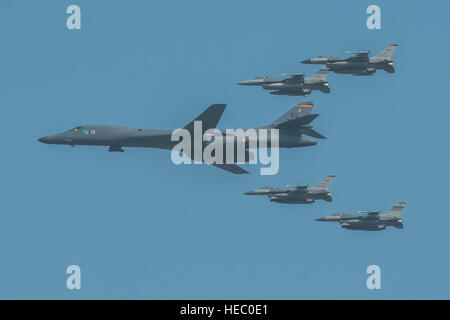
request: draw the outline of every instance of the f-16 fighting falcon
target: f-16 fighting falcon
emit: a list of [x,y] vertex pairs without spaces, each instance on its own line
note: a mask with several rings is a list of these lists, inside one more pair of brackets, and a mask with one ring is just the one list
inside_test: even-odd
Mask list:
[[335,222],[339,222],[343,228],[353,230],[376,231],[384,230],[388,226],[392,226],[398,229],[402,229],[403,227],[402,220],[400,216],[402,210],[406,204],[405,202],[399,202],[384,214],[379,214],[381,211],[360,211],[358,212],[364,215],[354,215],[342,213],[338,213],[328,216],[316,219],[316,221]]
[[[180,143],[172,138],[172,133],[180,130],[163,130],[145,129],[107,125],[83,125],[64,132],[43,137],[37,141],[48,144],[71,145],[108,146],[110,152],[124,152],[123,147],[142,147],[172,150]],[[244,135],[242,139],[245,147],[245,161],[233,161],[233,154],[231,154],[231,164],[227,161],[208,163],[214,166],[235,174],[249,173],[234,163],[250,162],[253,155],[249,149],[253,146],[257,148],[268,148],[268,142],[271,142],[272,129],[278,129],[278,148],[291,148],[311,146],[318,142],[308,136],[320,139],[326,139],[321,134],[312,129],[312,122],[319,114],[310,114],[313,106],[313,101],[298,104],[273,123],[252,130],[257,133],[252,136]],[[187,157],[194,160],[197,150],[202,150],[215,141],[217,137],[207,132],[208,129],[215,129],[225,109],[226,104],[213,104],[191,122],[184,127],[184,131],[190,134],[190,149],[183,150]],[[228,130],[216,130],[220,134],[225,135],[223,146],[228,147],[229,136],[231,138],[232,152],[234,152],[234,159],[238,159],[235,153],[242,144],[236,140],[243,136],[237,134],[230,136]],[[200,152],[200,163],[207,163]],[[196,134],[201,134],[198,140]],[[209,139],[204,138],[209,135]],[[199,142],[200,146],[195,143]]]
[[237,83],[238,85],[249,86],[262,86],[263,89],[270,90],[270,94],[278,95],[301,96],[308,96],[314,90],[319,90],[325,93],[330,93],[329,85],[326,79],[329,72],[329,68],[325,67],[306,79],[303,74],[283,74],[283,76],[288,76],[288,78],[282,80],[265,77],[259,77],[249,80]]
[[305,60],[300,62],[306,64],[325,64],[327,68],[336,73],[343,74],[351,74],[355,76],[372,75],[379,69],[381,69],[389,73],[395,73],[394,63],[391,59],[393,54],[399,45],[395,44],[391,44],[375,56],[369,57],[370,52],[347,52],[347,54],[354,54],[349,58],[344,58],[328,55],[323,55],[318,57]]
[[328,202],[332,202],[332,195],[328,190],[335,176],[329,175],[315,186],[311,187],[307,185],[288,185],[287,188],[277,188],[269,186],[265,186],[259,189],[243,193],[247,195],[267,195],[270,201],[274,202],[292,204],[308,204],[313,203],[317,200],[324,200]]

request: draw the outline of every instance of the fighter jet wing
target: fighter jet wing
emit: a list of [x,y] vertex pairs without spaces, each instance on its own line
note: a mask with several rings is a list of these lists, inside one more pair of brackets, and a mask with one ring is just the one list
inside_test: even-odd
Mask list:
[[379,216],[379,213],[377,212],[370,212],[366,214],[369,216]]
[[234,174],[248,174],[249,172],[234,164],[211,164],[214,166],[220,169],[230,172]]
[[319,114],[307,114],[307,115],[296,118],[279,123],[275,123],[275,127],[281,130],[299,130],[302,134],[320,139],[325,139],[327,138],[316,131],[312,129],[310,124]]
[[304,78],[305,74],[281,74],[284,76],[289,76],[289,78],[283,80],[282,82],[293,84],[303,84],[304,82]]
[[378,210],[374,211],[359,211],[360,214],[365,214],[367,216],[374,217],[379,216],[380,211]]
[[288,188],[292,188],[294,190],[304,190],[308,188],[308,185],[287,185]]
[[370,51],[366,52],[346,52],[349,54],[353,54],[355,55],[351,57],[347,60],[349,61],[354,62],[369,62],[369,57]]
[[292,189],[288,189],[288,192],[295,194],[306,194],[308,189],[308,185],[288,185],[287,187]]
[[298,129],[301,125],[305,125],[310,123],[320,114],[308,114],[303,116],[277,124],[276,127],[280,129],[287,129],[285,130],[292,129]]

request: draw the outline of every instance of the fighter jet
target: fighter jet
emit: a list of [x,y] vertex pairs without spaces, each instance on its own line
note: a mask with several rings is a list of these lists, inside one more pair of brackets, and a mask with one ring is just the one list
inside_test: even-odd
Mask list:
[[324,64],[333,72],[341,74],[350,74],[355,76],[372,75],[379,69],[384,70],[389,73],[395,73],[394,62],[390,59],[398,46],[397,44],[391,44],[375,56],[369,58],[370,51],[366,52],[347,52],[347,54],[353,54],[350,58],[344,58],[328,55],[323,55],[318,57],[305,60],[300,62],[306,64]]
[[287,188],[278,188],[267,186],[251,191],[243,193],[249,195],[267,195],[272,202],[291,204],[308,204],[313,203],[317,200],[324,200],[328,202],[332,202],[332,195],[328,190],[335,176],[333,175],[329,175],[315,186],[311,187],[307,185],[288,185]]
[[[110,152],[124,152],[123,147],[144,147],[171,150],[180,142],[171,140],[173,130],[158,130],[106,125],[83,125],[64,132],[43,137],[37,141],[48,144],[67,145],[73,146],[78,145],[101,146],[108,146]],[[244,163],[250,161],[253,156],[248,146],[256,145],[258,149],[261,142],[260,138],[270,141],[270,129],[279,129],[279,148],[291,148],[311,146],[317,144],[317,141],[308,137],[314,137],[320,139],[326,139],[321,134],[312,129],[312,122],[319,114],[310,114],[313,106],[313,102],[306,102],[296,105],[276,121],[266,126],[255,128],[257,133],[256,137],[244,136],[246,149]],[[191,135],[191,150],[184,153],[190,158],[194,160],[196,142],[200,141],[201,151],[216,138],[213,136],[206,142],[204,138],[208,129],[215,129],[225,109],[226,104],[213,104],[196,118],[184,127]],[[229,164],[228,161],[209,163],[214,166],[235,174],[243,174],[248,172],[235,164],[243,161],[237,161],[237,156],[235,152],[234,157],[237,162]],[[241,136],[231,136],[234,145],[233,149],[236,153],[238,149],[237,140]],[[227,137],[225,129],[216,131],[226,136],[223,143],[225,147]],[[196,129],[201,124],[199,139],[195,139]],[[267,135],[259,133],[261,129],[265,129]]]
[[329,70],[326,66],[308,78],[304,78],[304,74],[283,74],[283,76],[288,76],[288,78],[281,80],[265,77],[259,77],[238,83],[238,85],[251,86],[262,86],[263,89],[267,90],[271,90],[270,94],[278,95],[301,96],[308,96],[314,90],[319,90],[325,93],[329,93],[330,91],[328,82],[326,80]]
[[316,221],[335,222],[339,222],[342,228],[352,230],[375,231],[379,231],[383,230],[388,226],[392,226],[398,229],[403,229],[402,219],[400,217],[400,213],[407,203],[403,202],[399,202],[384,214],[379,214],[381,211],[359,211],[359,213],[364,215],[354,215],[342,213],[336,213],[332,215],[316,219]]

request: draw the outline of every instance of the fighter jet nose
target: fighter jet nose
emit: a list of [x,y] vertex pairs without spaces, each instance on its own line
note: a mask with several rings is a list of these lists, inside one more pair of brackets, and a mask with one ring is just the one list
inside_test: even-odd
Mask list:
[[318,218],[314,220],[316,221],[325,221],[325,218],[321,217],[323,218]]
[[307,59],[302,61],[301,62],[301,63],[306,64],[310,64],[312,62],[311,59]]
[[43,137],[37,140],[40,142],[43,143],[48,143],[49,141],[49,140],[48,136],[44,136],[46,137]]
[[254,195],[254,192],[252,191],[248,191],[250,192],[245,192],[242,194],[247,195]]

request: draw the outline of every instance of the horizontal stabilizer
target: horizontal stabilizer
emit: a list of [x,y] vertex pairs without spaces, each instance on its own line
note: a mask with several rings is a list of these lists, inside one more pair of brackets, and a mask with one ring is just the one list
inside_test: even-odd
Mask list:
[[320,115],[318,114],[311,114],[295,119],[291,120],[281,123],[275,127],[284,130],[293,130],[297,129],[308,130],[306,129],[302,129],[301,127],[310,123],[317,117]]
[[321,139],[325,139],[327,138],[313,129],[311,128],[304,128],[306,129],[302,129],[302,133],[305,135],[316,138]]
[[230,172],[234,174],[248,174],[249,172],[234,164],[211,164],[214,166],[220,169]]

